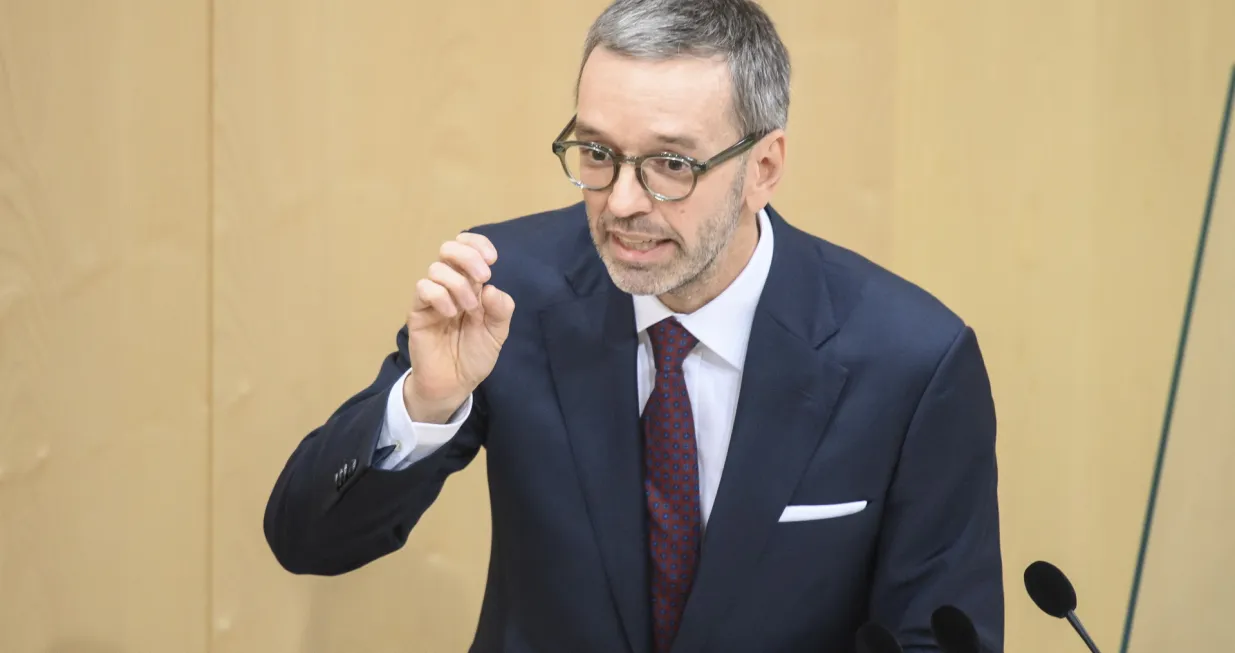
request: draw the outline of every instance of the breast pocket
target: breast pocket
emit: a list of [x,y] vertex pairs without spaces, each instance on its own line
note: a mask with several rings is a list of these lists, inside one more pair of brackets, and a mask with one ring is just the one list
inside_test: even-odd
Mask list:
[[779,519],[780,523],[791,522],[814,521],[838,518],[856,514],[863,511],[867,505],[867,501],[861,500],[841,503],[795,505],[787,505]]

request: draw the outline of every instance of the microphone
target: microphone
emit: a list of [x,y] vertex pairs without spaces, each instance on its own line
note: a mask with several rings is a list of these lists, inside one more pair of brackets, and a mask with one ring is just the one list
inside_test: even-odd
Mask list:
[[884,627],[872,622],[868,622],[859,628],[857,632],[857,644],[856,649],[857,653],[903,653],[903,649],[893,634]]
[[931,629],[938,644],[944,653],[980,653],[981,647],[979,638],[972,621],[968,615],[959,608],[949,605],[944,605],[934,611],[931,618]]
[[1077,605],[1077,596],[1074,588],[1064,573],[1052,564],[1044,561],[1036,561],[1028,566],[1023,574],[1026,589],[1034,603],[1045,613],[1056,618],[1066,618],[1082,639],[1092,653],[1101,653],[1096,645],[1085,630],[1075,612]]

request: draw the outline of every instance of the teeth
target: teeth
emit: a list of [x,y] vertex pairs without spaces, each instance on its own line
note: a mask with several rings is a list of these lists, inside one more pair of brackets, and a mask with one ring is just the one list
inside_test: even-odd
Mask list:
[[636,241],[628,240],[618,237],[619,242],[625,247],[639,251],[647,251],[658,245],[660,241],[656,240],[640,240]]

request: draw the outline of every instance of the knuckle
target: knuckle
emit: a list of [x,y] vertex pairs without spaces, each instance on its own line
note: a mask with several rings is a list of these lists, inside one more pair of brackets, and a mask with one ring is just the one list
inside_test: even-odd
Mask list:
[[482,248],[488,244],[488,239],[481,235],[468,232],[464,232],[456,238],[456,242],[463,245],[469,250],[479,253]]
[[431,264],[429,268],[429,277],[435,282],[441,284],[447,284],[452,282],[453,270],[449,265],[440,261]]
[[474,261],[478,253],[470,247],[456,244],[442,259],[453,267],[459,269],[463,269]]
[[472,251],[468,248],[461,248],[457,251],[452,252],[452,256],[450,258],[450,264],[456,268],[462,268],[471,263],[470,255]]

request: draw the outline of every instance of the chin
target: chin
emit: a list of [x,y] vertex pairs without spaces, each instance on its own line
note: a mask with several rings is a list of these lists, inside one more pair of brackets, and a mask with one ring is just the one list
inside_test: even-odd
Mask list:
[[605,264],[611,279],[615,285],[624,292],[633,295],[660,295],[673,289],[673,284],[666,282],[664,275],[645,267],[635,267],[625,263],[615,262],[606,258]]
[[673,292],[688,284],[690,279],[679,273],[675,274],[673,270],[658,269],[614,261],[605,256],[604,261],[612,282],[622,291],[630,295],[661,296]]

